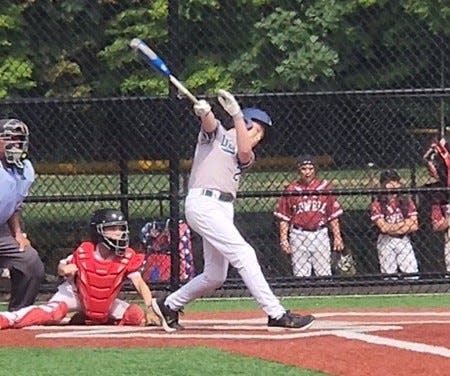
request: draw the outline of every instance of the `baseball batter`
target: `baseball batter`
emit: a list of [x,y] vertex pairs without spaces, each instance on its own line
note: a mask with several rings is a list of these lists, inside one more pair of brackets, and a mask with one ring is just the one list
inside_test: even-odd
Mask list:
[[159,320],[149,308],[146,313],[136,304],[130,304],[117,298],[125,279],[130,279],[147,306],[151,307],[152,294],[139,271],[144,260],[144,255],[136,253],[129,245],[128,224],[122,212],[114,209],[102,209],[95,212],[91,220],[91,234],[92,240],[81,243],[73,253],[65,259],[60,261],[58,268],[59,275],[66,277],[66,281],[59,286],[56,294],[45,305],[34,305],[23,308],[17,311],[0,313],[0,329],[21,328],[32,325],[59,324],[68,312],[76,312],[70,323],[83,324],[108,324],[131,325],[159,324]]
[[[339,252],[345,249],[340,229],[339,218],[343,213],[343,209],[333,195],[281,196],[274,214],[280,221],[280,245],[283,252],[291,255],[294,276],[299,277],[311,276],[313,270],[316,276],[328,276],[332,275],[331,266],[331,248],[327,225],[329,225],[333,235],[333,250]],[[285,192],[298,192],[332,190],[332,185],[326,180],[316,179],[317,164],[311,155],[306,155],[298,158],[297,166],[299,175],[299,179],[286,186]]]
[[0,268],[5,268],[10,271],[11,285],[11,296],[8,309],[13,311],[34,303],[41,282],[44,277],[44,266],[37,252],[31,245],[30,241],[23,233],[20,222],[23,203],[35,178],[33,166],[27,158],[29,139],[29,131],[27,125],[18,119],[0,119]]
[[[371,219],[377,227],[380,233],[377,242],[377,249],[381,272],[384,274],[395,274],[398,270],[403,273],[418,273],[418,265],[410,239],[409,234],[418,230],[418,215],[415,204],[410,197],[402,196],[395,194],[387,194],[389,195],[379,197],[372,202],[371,207]],[[390,189],[401,188],[400,175],[394,170],[386,170],[381,173],[380,178],[380,184],[382,188]]]
[[268,316],[268,327],[274,329],[281,328],[305,329],[312,324],[314,317],[310,315],[295,315],[285,310],[271,290],[263,275],[254,250],[245,240],[234,225],[234,209],[233,204],[236,198],[241,173],[252,165],[255,159],[253,149],[263,138],[266,128],[271,126],[272,122],[268,114],[260,109],[252,108],[241,109],[233,95],[226,91],[220,89],[218,99],[223,108],[233,118],[234,128],[227,131],[216,118],[209,104],[203,100],[194,105],[194,111],[201,120],[201,128],[198,137],[189,184],[189,190],[186,200],[185,213],[189,226],[203,238],[204,271],[165,299],[153,299],[153,309],[160,318],[165,331],[171,332],[181,328],[178,319],[178,312],[188,303],[198,298],[212,294],[217,288],[221,287],[227,276],[228,268],[230,264],[238,271],[250,292]]

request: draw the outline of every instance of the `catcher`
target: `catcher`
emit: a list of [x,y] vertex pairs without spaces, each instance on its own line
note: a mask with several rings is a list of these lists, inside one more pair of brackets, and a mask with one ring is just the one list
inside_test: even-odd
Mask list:
[[[69,322],[73,324],[100,324],[140,326],[147,325],[160,325],[160,321],[151,309],[152,293],[141,276],[140,269],[144,260],[144,255],[136,253],[129,245],[129,237],[128,224],[122,212],[114,209],[100,209],[94,213],[90,223],[91,241],[82,242],[70,256],[60,261],[57,273],[67,279],[58,288],[57,292],[46,304],[28,306],[14,312],[0,312],[0,329],[15,328],[21,328],[33,325],[44,325],[59,324],[69,312],[76,312]],[[130,279],[148,308],[145,312],[138,304],[130,304],[117,298],[123,284],[126,278]]]

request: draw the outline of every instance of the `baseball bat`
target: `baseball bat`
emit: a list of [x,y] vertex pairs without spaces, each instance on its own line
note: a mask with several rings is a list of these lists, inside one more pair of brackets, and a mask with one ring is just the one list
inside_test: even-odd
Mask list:
[[130,43],[130,47],[140,55],[151,67],[155,69],[164,76],[169,78],[170,82],[178,89],[180,93],[185,95],[187,97],[194,103],[198,103],[198,99],[172,74],[170,70],[162,59],[144,42],[138,38],[133,38]]

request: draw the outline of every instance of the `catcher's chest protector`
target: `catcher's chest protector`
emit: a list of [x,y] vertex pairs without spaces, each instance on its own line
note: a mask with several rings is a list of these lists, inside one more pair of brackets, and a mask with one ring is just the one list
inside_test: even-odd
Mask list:
[[87,242],[81,244],[74,254],[74,261],[78,268],[76,283],[78,294],[86,315],[89,319],[98,322],[106,322],[108,319],[108,312],[113,302],[119,293],[128,271],[127,265],[135,254],[133,250],[127,248],[124,257],[119,257],[106,261],[95,259],[94,254],[95,247],[94,243]]

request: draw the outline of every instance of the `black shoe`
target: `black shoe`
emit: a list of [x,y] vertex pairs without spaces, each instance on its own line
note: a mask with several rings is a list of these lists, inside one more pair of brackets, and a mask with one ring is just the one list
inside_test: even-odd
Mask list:
[[163,327],[166,332],[173,332],[178,330],[185,329],[179,324],[178,320],[179,312],[171,309],[164,304],[165,298],[166,297],[158,299],[152,298],[152,306],[153,310],[157,316],[161,319],[161,323]]
[[269,317],[268,322],[268,329],[271,330],[296,329],[299,330],[304,330],[310,327],[315,319],[315,317],[311,315],[304,315],[306,316],[292,314],[288,309],[285,314],[280,318],[276,319]]

